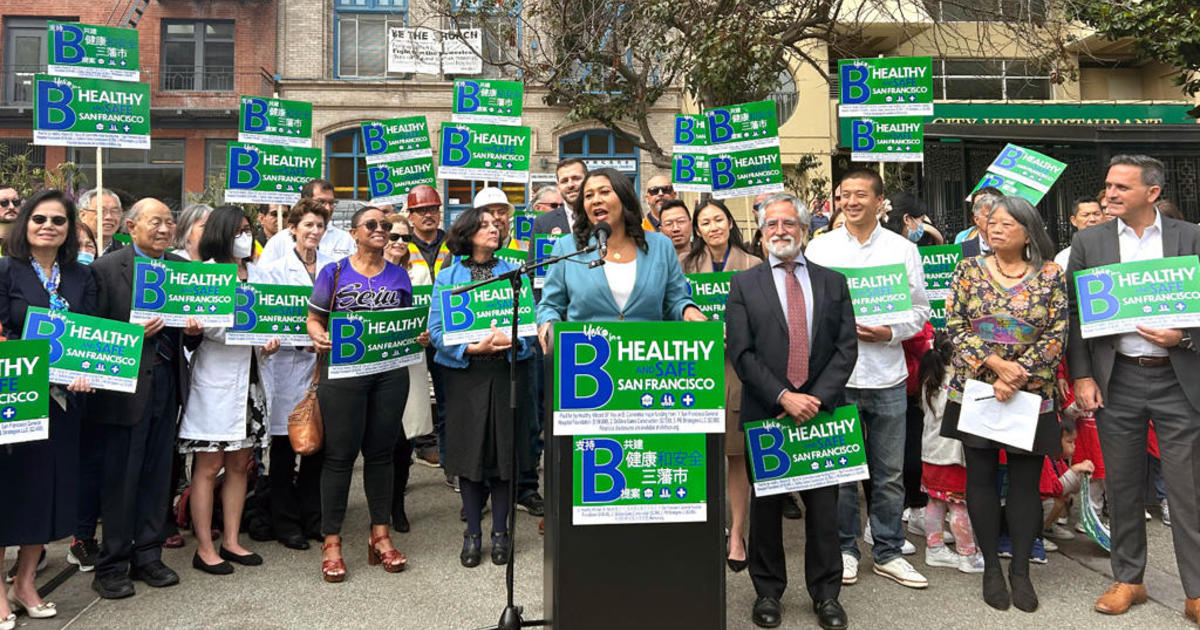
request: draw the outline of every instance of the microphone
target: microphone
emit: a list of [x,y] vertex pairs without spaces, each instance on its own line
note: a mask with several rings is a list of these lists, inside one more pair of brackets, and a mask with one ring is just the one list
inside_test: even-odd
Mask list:
[[593,234],[596,238],[598,243],[600,260],[604,258],[607,252],[607,239],[612,233],[612,227],[605,221],[601,221],[593,227]]

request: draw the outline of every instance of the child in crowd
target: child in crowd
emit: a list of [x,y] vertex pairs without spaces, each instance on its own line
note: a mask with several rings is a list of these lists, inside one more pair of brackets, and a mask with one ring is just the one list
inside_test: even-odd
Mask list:
[[[924,415],[924,429],[922,437],[922,490],[928,494],[929,500],[924,510],[924,530],[926,534],[925,563],[930,566],[956,568],[965,573],[981,573],[984,569],[983,556],[977,551],[965,501],[966,477],[965,464],[961,442],[939,435],[947,396],[947,385],[951,378],[950,358],[954,349],[945,333],[938,333],[933,342],[933,347],[921,358],[919,374],[920,400]],[[950,527],[955,542],[956,552],[947,547],[948,536],[943,532],[943,521],[948,510],[950,514]]]
[[[1094,472],[1095,467],[1092,461],[1084,460],[1072,464],[1068,463],[1074,454],[1077,434],[1075,422],[1070,414],[1063,414],[1061,421],[1061,433],[1062,455],[1056,458],[1046,457],[1039,485],[1043,503],[1044,533],[1052,535],[1056,533],[1058,538],[1073,538],[1069,531],[1056,523],[1059,517],[1067,509],[1072,495],[1080,489],[1085,475]],[[1062,533],[1070,535],[1064,537]]]

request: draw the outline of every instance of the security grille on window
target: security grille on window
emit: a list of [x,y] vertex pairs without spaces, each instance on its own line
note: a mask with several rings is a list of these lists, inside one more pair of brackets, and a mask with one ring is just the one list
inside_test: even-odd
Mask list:
[[187,21],[163,20],[162,67],[161,87],[166,90],[207,91],[232,91],[234,87],[234,40],[235,26],[233,21]]
[[936,21],[945,22],[1029,21],[1036,23],[1044,22],[1046,13],[1045,0],[925,0],[924,4],[931,17]]
[[1050,69],[1043,64],[1027,60],[968,59],[933,60],[935,99],[960,100],[1047,100],[1051,98]]

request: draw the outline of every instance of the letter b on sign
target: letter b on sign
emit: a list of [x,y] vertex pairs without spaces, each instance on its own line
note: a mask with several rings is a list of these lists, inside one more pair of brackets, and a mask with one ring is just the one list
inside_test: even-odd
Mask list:
[[228,187],[236,189],[254,189],[260,184],[260,177],[256,169],[259,162],[259,156],[257,152],[243,147],[230,147],[228,160],[230,173]]
[[470,309],[471,300],[469,293],[464,293],[454,296],[448,287],[440,293],[439,297],[443,314],[443,326],[444,332],[455,332],[468,329],[474,324],[475,316]]
[[712,186],[714,191],[730,189],[736,184],[736,177],[732,171],[732,160],[727,157],[720,157],[710,159]]
[[677,183],[689,183],[696,179],[695,162],[695,157],[691,155],[677,155],[674,161],[673,177],[673,181]]
[[25,339],[46,339],[49,343],[49,361],[52,365],[61,358],[63,353],[63,348],[59,340],[65,331],[65,321],[60,318],[56,318],[44,313],[28,312],[27,318]]
[[869,120],[855,120],[851,122],[851,143],[852,151],[859,152],[868,152],[874,149],[875,142],[872,136],[875,128],[873,122]]
[[474,112],[479,109],[480,103],[478,97],[480,89],[479,84],[473,81],[464,81],[456,85],[455,103],[457,112],[464,113],[469,113]]
[[[594,448],[582,451],[582,463],[581,498],[583,503],[606,503],[618,500],[626,486],[626,480],[619,467],[623,459],[623,450],[619,442],[610,438],[595,438]],[[601,458],[606,461],[600,463]]]
[[708,114],[709,135],[711,143],[720,143],[728,141],[732,138],[733,131],[730,121],[731,117],[728,110],[721,109],[717,109]]
[[364,330],[364,325],[362,319],[347,320],[343,319],[332,322],[330,333],[332,349],[330,359],[330,364],[352,364],[362,359],[365,355],[365,346],[360,340]]
[[441,162],[443,166],[465,166],[471,159],[471,154],[468,148],[470,133],[468,129],[456,127],[444,127],[442,131],[441,154]]
[[751,460],[755,481],[762,481],[783,476],[790,470],[790,459],[788,455],[782,448],[784,437],[782,431],[779,427],[757,427],[746,430],[746,436],[750,449]]
[[256,302],[256,293],[248,287],[242,286],[236,287],[235,302],[235,318],[234,325],[229,330],[233,332],[240,332],[252,330],[257,324],[257,319],[253,309]]
[[268,120],[266,116],[267,110],[267,104],[265,100],[257,99],[249,99],[242,104],[242,121],[247,132],[262,132],[266,130],[268,124]]
[[37,83],[37,105],[35,129],[44,130],[67,130],[73,127],[76,121],[76,116],[70,105],[73,100],[73,91],[70,85],[57,84],[49,80],[42,80]]
[[372,198],[388,196],[393,193],[394,188],[388,178],[388,173],[389,169],[385,166],[368,166],[367,171],[368,176],[369,188]]
[[384,138],[384,127],[379,124],[372,124],[363,127],[364,143],[364,150],[367,155],[376,155],[384,153],[387,148],[387,144]]
[[696,141],[694,130],[693,130],[695,122],[692,118],[676,118],[675,125],[675,136],[674,143],[678,145],[689,145]]
[[[610,356],[611,351],[607,340],[597,335],[589,336],[580,332],[566,332],[561,334],[558,345],[560,372],[558,387],[560,408],[564,410],[591,409],[599,408],[611,400],[614,389],[613,379],[603,369]],[[584,348],[590,348],[593,355],[589,361],[584,361],[581,356]],[[582,383],[587,383],[586,391],[595,388],[593,393],[584,393],[585,388]]]
[[165,305],[167,297],[162,286],[166,280],[167,276],[164,268],[145,263],[140,263],[135,266],[133,310],[145,310],[154,311],[160,309]]
[[870,99],[871,92],[867,82],[869,75],[869,68],[865,66],[847,64],[840,67],[840,79],[841,103],[846,104],[861,104]]
[[76,26],[67,24],[60,24],[51,29],[53,52],[51,63],[65,63],[70,64],[82,61],[85,53],[84,48],[80,45],[83,40],[82,30]]
[[1022,151],[1014,147],[1006,147],[996,159],[994,165],[999,168],[1010,169],[1014,168],[1017,164],[1018,160],[1025,154]]
[[1114,280],[1112,276],[1107,274],[1090,274],[1076,278],[1078,298],[1082,324],[1106,319],[1116,315],[1119,310],[1119,302],[1111,293],[1114,286]]

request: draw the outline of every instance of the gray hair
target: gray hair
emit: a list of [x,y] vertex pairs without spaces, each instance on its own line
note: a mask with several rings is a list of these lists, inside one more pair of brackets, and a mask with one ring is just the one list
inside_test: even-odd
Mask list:
[[534,205],[541,203],[545,197],[551,193],[559,193],[558,189],[556,185],[544,185],[536,190],[529,203],[528,206],[531,210]]
[[776,203],[785,202],[789,203],[793,208],[801,225],[808,229],[811,222],[811,214],[809,209],[805,203],[794,195],[784,192],[773,194],[761,202],[760,207],[762,211],[758,213],[758,227],[760,231],[764,229],[765,225],[765,211],[767,207]]
[[1134,166],[1141,169],[1141,182],[1148,187],[1158,186],[1161,190],[1165,185],[1165,167],[1160,160],[1146,155],[1138,154],[1120,154],[1111,158],[1109,166],[1123,165]]
[[[88,209],[94,199],[97,195],[97,190],[94,188],[90,188],[80,195],[77,201],[77,207],[80,209]],[[119,197],[110,190],[102,188],[100,191],[101,196],[110,197],[116,201],[119,209],[121,206],[121,202]],[[100,207],[93,210],[100,210]]]
[[1039,273],[1046,260],[1053,260],[1055,253],[1055,247],[1049,236],[1039,213],[1026,199],[1016,196],[1004,196],[999,198],[988,213],[989,219],[999,209],[1006,210],[1022,228],[1028,241],[1028,250],[1022,254],[1031,264],[1031,274]]
[[188,245],[187,240],[191,229],[195,224],[204,219],[212,212],[213,208],[207,204],[197,203],[186,206],[180,213],[175,238],[173,245],[174,249],[186,250]]
[[1006,197],[992,194],[984,194],[978,196],[974,201],[972,207],[972,214],[976,217],[989,214],[993,207],[1002,201]]

